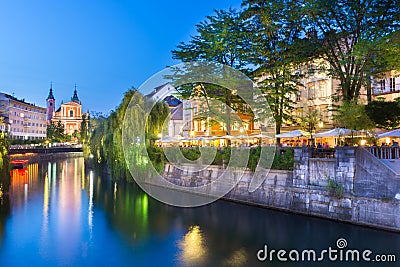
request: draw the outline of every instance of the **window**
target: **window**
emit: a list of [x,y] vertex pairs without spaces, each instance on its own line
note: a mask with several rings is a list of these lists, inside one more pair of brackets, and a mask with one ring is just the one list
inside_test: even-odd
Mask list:
[[70,110],[69,114],[70,112],[70,115],[68,116],[73,117],[74,116],[73,111],[74,110]]
[[391,92],[395,91],[395,79],[396,78],[392,77],[390,79],[390,90]]
[[239,128],[238,122],[236,120],[231,127],[232,130],[238,130]]
[[301,91],[300,90],[296,92],[296,102],[302,101],[301,100]]
[[384,91],[385,89],[385,80],[380,80],[379,85],[380,83],[380,90]]
[[327,97],[327,87],[326,82],[325,80],[321,80],[319,83],[319,87],[320,97]]
[[308,100],[316,99],[315,98],[315,82],[311,82],[307,84],[308,90]]

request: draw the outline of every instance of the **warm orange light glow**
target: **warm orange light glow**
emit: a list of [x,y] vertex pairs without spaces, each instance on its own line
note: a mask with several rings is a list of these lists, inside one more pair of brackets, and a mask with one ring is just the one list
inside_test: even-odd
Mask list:
[[204,242],[204,238],[201,231],[199,225],[190,227],[188,232],[179,243],[179,246],[181,250],[180,259],[185,266],[191,266],[202,265],[206,257],[207,251]]

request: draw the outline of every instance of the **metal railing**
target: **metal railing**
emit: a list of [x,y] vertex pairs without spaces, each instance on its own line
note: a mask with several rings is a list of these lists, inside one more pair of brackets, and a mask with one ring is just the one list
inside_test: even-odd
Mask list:
[[367,152],[368,151],[376,157],[380,159],[400,159],[400,147],[391,146],[393,147],[387,146],[380,146],[382,147],[376,146],[372,146],[370,147],[366,147]]
[[335,156],[335,149],[333,148],[314,148],[312,151],[312,158],[334,158]]

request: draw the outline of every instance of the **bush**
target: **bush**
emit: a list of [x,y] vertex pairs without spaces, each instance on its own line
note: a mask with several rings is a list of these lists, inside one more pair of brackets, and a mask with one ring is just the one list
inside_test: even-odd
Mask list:
[[294,152],[293,148],[286,148],[283,153],[280,153],[280,151],[277,151],[276,155],[275,155],[273,163],[271,168],[273,169],[284,170],[293,170],[294,162]]
[[[273,162],[271,167],[272,169],[287,170],[293,170],[294,160],[294,152],[292,148],[286,148],[283,152],[277,151],[275,153]],[[211,165],[218,165],[229,164],[231,153],[231,147],[226,147],[222,148],[219,148],[213,161]],[[255,171],[256,168],[259,162],[261,151],[261,147],[256,147],[254,148],[250,148],[249,154],[249,158],[247,166],[251,171]],[[184,157],[189,160],[193,161],[199,159],[201,155],[200,150],[198,147],[188,148],[180,148]],[[276,148],[270,147],[266,147],[267,151],[267,155],[271,155]],[[150,157],[150,150],[149,155],[152,162],[157,161],[154,155]],[[170,158],[170,160],[176,162],[177,159],[172,156],[174,158]],[[164,155],[163,160],[167,160]],[[160,151],[163,150],[159,147]],[[207,149],[206,147],[201,149]],[[209,149],[215,149],[214,147]]]
[[330,195],[338,198],[342,198],[344,194],[344,190],[343,186],[339,183],[337,182],[332,179],[328,179],[328,182],[327,189]]

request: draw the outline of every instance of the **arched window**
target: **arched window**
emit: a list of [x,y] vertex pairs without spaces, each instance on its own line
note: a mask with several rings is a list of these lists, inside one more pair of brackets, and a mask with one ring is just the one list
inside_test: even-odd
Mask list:
[[74,116],[73,111],[74,110],[70,110],[70,117],[73,117]]

